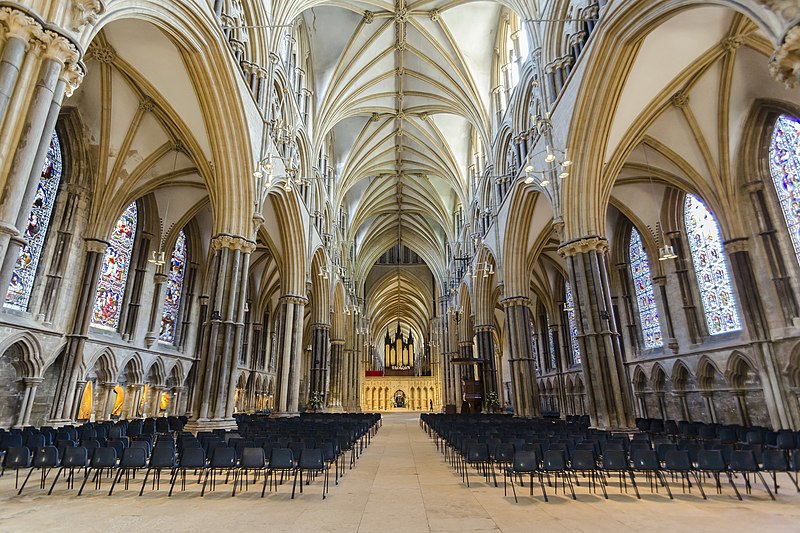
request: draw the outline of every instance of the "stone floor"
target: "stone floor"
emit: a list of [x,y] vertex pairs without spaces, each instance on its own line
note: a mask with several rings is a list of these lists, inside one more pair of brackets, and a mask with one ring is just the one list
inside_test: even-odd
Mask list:
[[641,501],[610,486],[610,501],[587,493],[585,485],[577,489],[578,501],[553,494],[546,504],[539,494],[531,499],[525,489],[516,505],[511,495],[504,497],[502,486],[495,488],[476,475],[468,490],[418,425],[418,416],[412,413],[384,415],[384,425],[353,471],[348,471],[339,486],[332,486],[328,500],[320,500],[320,483],[312,483],[305,493],[290,501],[291,486],[284,485],[261,500],[259,490],[251,490],[232,498],[229,491],[220,489],[200,499],[198,486],[167,499],[163,484],[161,493],[146,492],[140,499],[138,490],[120,491],[108,498],[107,491],[87,490],[79,499],[62,485],[48,498],[33,481],[22,496],[15,496],[13,472],[0,479],[0,531],[163,532],[264,531],[361,531],[365,532],[484,531],[528,532],[547,529],[571,532],[640,530],[667,531],[774,531],[800,531],[800,496],[786,478],[777,501],[772,503],[761,487],[740,503],[728,485],[720,496],[709,487],[709,501],[703,501],[696,493],[683,495],[677,485],[674,502],[663,494],[651,495],[644,485]]

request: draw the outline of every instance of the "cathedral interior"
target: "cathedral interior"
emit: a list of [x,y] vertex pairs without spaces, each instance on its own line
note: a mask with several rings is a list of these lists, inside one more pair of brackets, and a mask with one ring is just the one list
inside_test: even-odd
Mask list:
[[[497,419],[497,427],[554,428],[635,440],[638,433],[667,438],[718,439],[733,430],[736,451],[800,447],[800,1],[785,0],[2,0],[0,8],[0,289],[7,294],[0,310],[0,451],[7,465],[16,437],[117,427],[168,428],[178,443],[181,435],[261,435],[279,428],[360,426],[350,468],[401,427],[419,425],[415,454],[451,445],[446,428]],[[796,504],[795,486],[783,477],[781,497]],[[428,466],[445,471],[448,455],[437,454]],[[0,478],[0,492],[13,492],[13,481]],[[785,455],[800,471],[800,450]],[[753,475],[754,495],[766,496]],[[468,464],[461,473],[481,478]]]

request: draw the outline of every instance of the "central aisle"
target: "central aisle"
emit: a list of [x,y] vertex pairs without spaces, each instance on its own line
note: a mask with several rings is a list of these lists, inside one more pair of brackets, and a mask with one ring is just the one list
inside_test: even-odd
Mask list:
[[518,505],[510,495],[504,498],[502,485],[496,488],[475,475],[468,490],[419,426],[419,412],[383,414],[384,424],[353,470],[348,470],[338,486],[332,484],[328,499],[322,501],[319,482],[313,483],[294,500],[290,500],[291,482],[262,498],[257,487],[230,497],[230,486],[225,486],[201,499],[199,486],[190,482],[189,491],[167,498],[163,482],[161,491],[137,497],[139,485],[133,482],[129,491],[118,489],[110,499],[106,491],[87,490],[79,499],[62,485],[48,498],[32,479],[23,496],[15,496],[13,472],[0,478],[0,532],[80,530],[84,533],[116,531],[166,531],[175,532],[220,531],[231,533],[240,531],[297,532],[333,531],[374,533],[387,532],[409,533],[446,531],[455,532],[480,531],[527,532],[536,531],[603,532],[636,531],[684,531],[690,523],[692,531],[796,531],[800,515],[800,497],[786,480],[775,503],[758,487],[740,503],[728,488],[719,496],[709,487],[709,501],[703,501],[696,493],[681,495],[680,485],[674,486],[675,502],[662,495],[650,495],[644,483],[641,500],[617,492],[616,486],[609,487],[609,501],[587,493],[585,485],[576,489],[579,502],[551,493],[550,503],[544,503],[539,494],[531,499],[523,488]]

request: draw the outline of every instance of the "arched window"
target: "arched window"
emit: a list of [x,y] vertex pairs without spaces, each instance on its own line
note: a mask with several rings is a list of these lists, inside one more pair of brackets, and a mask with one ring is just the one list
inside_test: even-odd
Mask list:
[[118,326],[121,307],[124,296],[131,255],[136,233],[137,217],[137,209],[135,201],[125,211],[116,222],[113,230],[109,238],[109,245],[105,253],[101,267],[92,316],[92,325],[104,329],[116,330]]
[[168,343],[174,343],[176,335],[176,329],[179,319],[180,306],[187,255],[185,232],[181,230],[176,241],[175,247],[171,255],[170,268],[167,274],[165,297],[160,330],[159,340]]
[[800,262],[800,121],[792,117],[781,115],[775,124],[770,151],[770,169],[773,181],[792,242],[796,256]]
[[548,340],[549,350],[549,359],[550,369],[554,370],[558,368],[557,354],[555,348],[554,336],[550,321],[549,315],[548,313],[546,323]]
[[722,244],[719,227],[713,215],[699,199],[693,195],[687,195],[685,202],[685,224],[691,253],[709,333],[715,335],[741,329],[735,298]]
[[23,236],[25,243],[20,250],[12,274],[5,300],[5,306],[22,311],[27,310],[42,251],[62,173],[62,154],[59,139],[56,133],[53,133],[34,199]]
[[663,347],[663,342],[659,318],[654,293],[648,257],[643,245],[639,232],[634,227],[631,232],[629,248],[629,256],[630,268],[635,291],[636,300],[640,322],[640,325],[644,340],[644,348],[649,349]]
[[565,300],[570,336],[572,363],[573,365],[577,365],[581,364],[581,353],[578,341],[578,330],[574,307],[574,302],[572,290],[569,282],[565,282],[564,291],[565,289]]

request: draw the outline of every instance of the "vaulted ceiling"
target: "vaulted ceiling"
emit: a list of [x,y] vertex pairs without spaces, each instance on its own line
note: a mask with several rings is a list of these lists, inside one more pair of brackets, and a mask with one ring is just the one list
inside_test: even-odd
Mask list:
[[491,72],[498,22],[503,10],[498,2],[457,3],[442,1],[418,1],[396,0],[394,5],[384,2],[347,2],[347,7],[323,6],[305,10],[303,17],[310,41],[314,103],[314,144],[320,147],[327,138],[332,140],[337,178],[333,201],[347,211],[350,222],[347,240],[356,243],[357,268],[364,276],[379,255],[397,242],[398,238],[422,255],[435,273],[443,274],[446,243],[454,239],[453,212],[459,205],[469,203],[467,171],[471,128],[475,128],[487,143],[490,135]]

